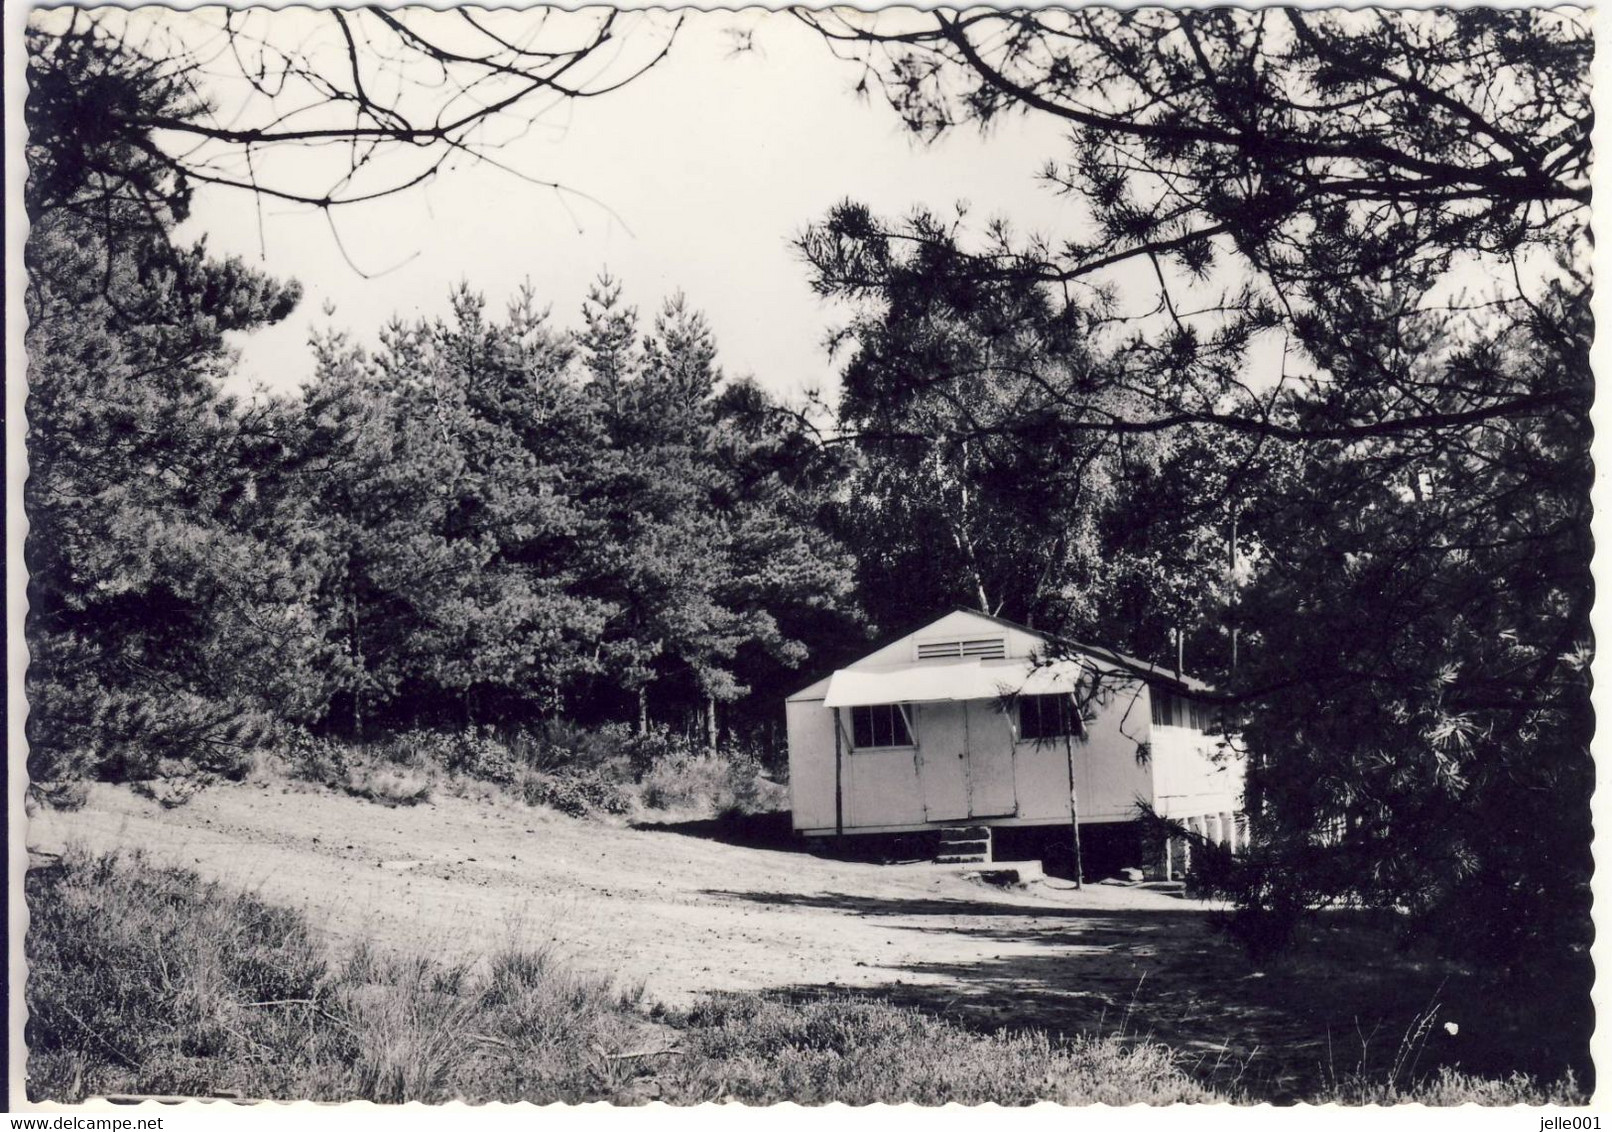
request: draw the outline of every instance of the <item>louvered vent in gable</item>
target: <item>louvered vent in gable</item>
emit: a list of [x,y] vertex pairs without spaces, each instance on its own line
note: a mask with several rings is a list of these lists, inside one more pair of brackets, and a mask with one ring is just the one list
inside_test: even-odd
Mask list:
[[916,660],[929,660],[961,658],[973,658],[989,660],[1004,659],[1006,655],[1006,637],[997,637],[931,640],[916,642]]

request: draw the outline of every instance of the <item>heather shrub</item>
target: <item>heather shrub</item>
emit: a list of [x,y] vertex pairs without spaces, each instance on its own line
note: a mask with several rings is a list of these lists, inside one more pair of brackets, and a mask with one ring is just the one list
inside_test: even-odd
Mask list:
[[156,801],[161,808],[172,809],[188,804],[197,794],[216,781],[214,776],[205,772],[137,780],[131,784],[131,789],[135,794]]
[[528,805],[546,806],[573,817],[586,817],[596,813],[616,815],[627,813],[631,808],[630,795],[620,784],[610,781],[593,771],[558,773],[527,772],[522,781],[522,794]]
[[67,812],[77,811],[83,808],[88,798],[88,788],[84,781],[77,779],[55,782],[29,782],[25,799],[25,805],[31,813],[40,807]]
[[763,772],[763,760],[748,746],[709,752],[661,724],[640,735],[624,723],[585,728],[563,720],[551,720],[501,733],[489,727],[473,727],[454,732],[415,729],[367,744],[354,744],[294,731],[281,744],[280,760],[293,777],[390,805],[409,805],[429,799],[433,787],[461,791],[471,783],[485,783],[522,799],[575,817],[626,814],[636,805],[645,809],[712,816],[769,812],[786,805],[786,791]]
[[585,727],[566,720],[546,720],[536,725],[515,730],[508,737],[508,746],[514,757],[531,769],[549,773],[572,769],[596,771],[605,777],[620,782],[636,782],[658,759],[676,750],[687,750],[687,742],[662,724],[654,725],[642,736],[629,724],[613,722],[594,727]]
[[749,1104],[898,1103],[1027,1105],[1047,1099],[1062,1104],[1163,1104],[1226,1099],[1192,1080],[1169,1048],[1155,1043],[1126,1043],[1116,1038],[1053,1040],[1043,1032],[977,1034],[910,1009],[850,998],[788,1003],[751,994],[714,996],[679,1017],[686,1053],[663,1072],[664,1086],[674,1103],[698,1103],[728,1097]]
[[280,760],[294,779],[335,787],[346,780],[357,752],[351,745],[327,738],[314,736],[301,729],[288,735],[280,746]]
[[491,728],[481,727],[469,727],[455,734],[446,743],[446,752],[441,761],[451,773],[465,775],[499,785],[509,785],[515,782],[521,768],[508,747],[498,740]]
[[676,752],[658,759],[643,777],[640,798],[647,809],[700,813],[705,816],[763,812],[778,808],[783,802],[783,789],[763,776],[756,756],[746,751],[719,750],[715,753]]
[[347,793],[388,806],[411,806],[429,801],[432,793],[431,779],[422,772],[402,767],[372,764],[351,768],[342,787]]

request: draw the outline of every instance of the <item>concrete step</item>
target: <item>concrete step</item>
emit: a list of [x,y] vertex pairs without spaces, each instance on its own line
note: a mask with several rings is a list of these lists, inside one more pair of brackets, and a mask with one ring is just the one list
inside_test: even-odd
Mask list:
[[945,864],[989,862],[992,855],[991,829],[984,826],[944,827],[940,830],[936,861]]
[[1020,886],[1042,881],[1045,876],[1041,861],[1023,861],[1019,862],[990,862],[958,867],[957,872],[966,877],[976,877],[986,883],[1003,886]]

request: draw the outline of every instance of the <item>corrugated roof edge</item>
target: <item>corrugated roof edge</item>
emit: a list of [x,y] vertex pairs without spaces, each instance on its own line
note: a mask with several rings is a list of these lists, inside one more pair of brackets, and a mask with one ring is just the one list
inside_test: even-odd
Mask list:
[[[920,623],[878,639],[860,656],[867,656],[921,630],[951,613],[963,613],[981,618],[1002,626],[1038,636],[1045,640],[1109,660],[1149,681],[1167,684],[1186,691],[1213,692],[1213,686],[1188,674],[1177,675],[1173,671],[1102,646],[1087,645],[1059,635],[1040,630],[991,614],[961,606],[954,606],[945,613],[930,617]],[[786,702],[798,696],[836,671],[832,669],[818,673],[814,678],[786,697]]]

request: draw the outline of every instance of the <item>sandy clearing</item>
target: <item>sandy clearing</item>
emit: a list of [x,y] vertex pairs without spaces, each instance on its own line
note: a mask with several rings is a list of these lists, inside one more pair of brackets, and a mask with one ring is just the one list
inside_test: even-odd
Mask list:
[[1540,1028],[1466,971],[1395,954],[1382,934],[1346,926],[1318,935],[1305,951],[1258,968],[1212,924],[1205,905],[1134,888],[997,890],[930,865],[875,865],[737,845],[677,832],[576,820],[516,803],[447,797],[413,809],[391,809],[317,789],[251,783],[211,787],[182,809],[167,811],[121,787],[95,786],[81,812],[40,814],[27,829],[30,849],[58,853],[71,841],[96,849],[131,847],[306,911],[338,947],[364,937],[393,948],[469,959],[510,940],[554,944],[580,966],[644,988],[651,999],[680,1006],[709,991],[774,989],[800,995],[864,995],[915,1007],[983,1029],[1031,1027],[1057,1034],[1123,1034],[1170,1043],[1205,1082],[1240,1087],[1268,1100],[1295,1099],[1333,1071],[1348,1071],[1367,1058],[1353,1037],[1378,1034],[1370,1059],[1380,1062],[1436,998],[1463,1035],[1426,1051],[1425,1070],[1442,1061],[1502,1075],[1517,1067],[1554,1078],[1568,1060],[1593,1074],[1576,1030]]
[[[152,855],[307,911],[339,943],[371,936],[385,945],[469,958],[509,939],[554,943],[581,965],[643,986],[653,999],[681,1005],[704,991],[782,987],[860,987],[957,982],[957,972],[975,965],[1046,956],[1047,943],[1033,927],[1045,913],[1150,911],[1189,918],[1193,906],[1153,892],[1093,886],[1083,891],[993,889],[930,865],[885,865],[829,860],[802,853],[739,847],[681,834],[583,821],[506,802],[446,797],[416,808],[392,809],[326,792],[259,783],[215,786],[181,809],[167,811],[121,787],[96,785],[86,808],[75,813],[41,813],[29,824],[29,848],[56,853],[73,841],[97,849],[142,846]],[[1069,940],[1058,951],[1139,977],[1149,950]]]

